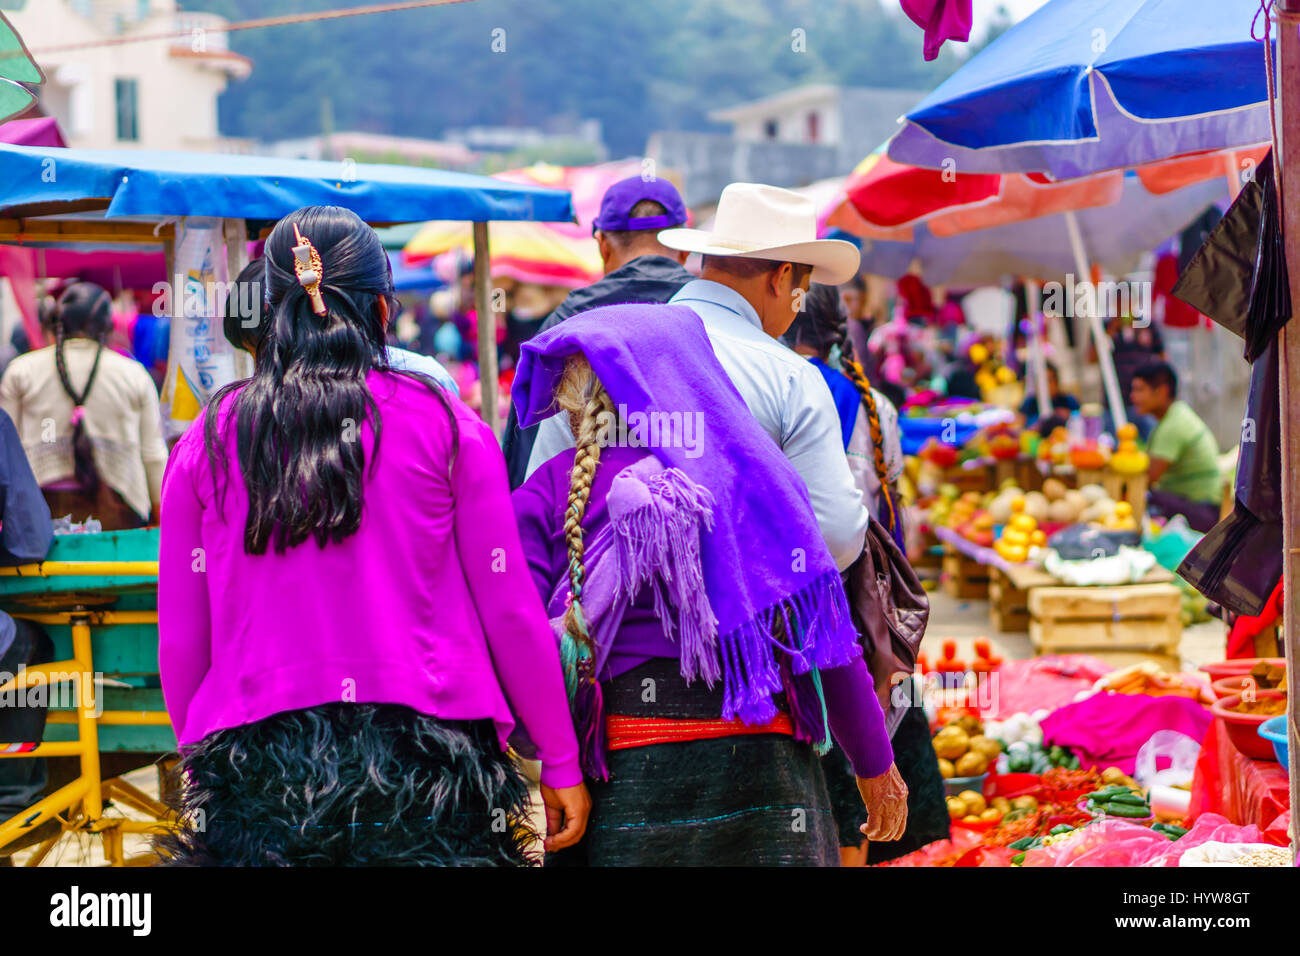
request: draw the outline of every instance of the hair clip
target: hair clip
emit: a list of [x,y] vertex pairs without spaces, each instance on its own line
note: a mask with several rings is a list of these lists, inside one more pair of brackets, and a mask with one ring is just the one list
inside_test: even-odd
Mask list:
[[320,292],[320,284],[323,278],[321,257],[309,239],[303,236],[295,222],[293,226],[297,243],[292,249],[294,257],[294,268],[297,280],[311,299],[313,310],[317,315],[324,316],[328,311]]

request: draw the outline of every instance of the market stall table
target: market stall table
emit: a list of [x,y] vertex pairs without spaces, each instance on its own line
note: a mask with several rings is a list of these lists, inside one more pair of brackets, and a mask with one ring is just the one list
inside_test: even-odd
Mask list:
[[1217,813],[1239,825],[1256,824],[1268,842],[1286,846],[1287,834],[1284,822],[1290,806],[1287,771],[1274,761],[1250,759],[1240,752],[1226,733],[1220,720],[1214,720],[1204,740],[1193,777],[1189,818],[1194,819],[1204,813]]

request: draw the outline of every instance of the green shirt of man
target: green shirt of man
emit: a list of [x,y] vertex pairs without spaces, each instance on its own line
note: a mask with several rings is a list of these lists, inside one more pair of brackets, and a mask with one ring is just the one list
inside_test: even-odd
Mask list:
[[1149,479],[1153,487],[1179,496],[1192,502],[1218,502],[1220,498],[1220,479],[1217,442],[1208,426],[1185,401],[1176,399],[1177,380],[1172,368],[1165,363],[1152,363],[1135,372],[1130,397],[1138,413],[1156,416],[1158,423],[1150,437],[1147,450],[1150,458]]

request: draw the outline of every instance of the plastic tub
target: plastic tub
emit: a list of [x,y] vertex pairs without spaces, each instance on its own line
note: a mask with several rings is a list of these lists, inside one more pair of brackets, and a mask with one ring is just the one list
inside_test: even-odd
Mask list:
[[1283,768],[1289,770],[1287,724],[1287,715],[1283,714],[1267,719],[1259,726],[1258,731],[1259,736],[1271,742],[1276,759]]
[[1245,674],[1237,674],[1223,677],[1213,681],[1211,685],[1214,699],[1216,700],[1242,693],[1244,679],[1249,675]]
[[945,796],[956,796],[965,791],[972,790],[982,794],[984,790],[985,779],[990,775],[987,773],[971,777],[952,777],[944,780]]
[[[1211,708],[1212,712],[1224,725],[1233,743],[1242,754],[1250,758],[1260,760],[1276,760],[1272,743],[1259,735],[1259,728],[1271,717],[1268,715],[1237,714],[1233,709],[1241,700],[1240,693],[1215,701]],[[1285,698],[1285,693],[1277,690],[1259,690],[1258,698]]]
[[1279,667],[1285,667],[1285,658],[1241,658],[1203,665],[1198,669],[1209,674],[1212,681],[1230,676],[1247,674],[1256,664],[1264,661]]

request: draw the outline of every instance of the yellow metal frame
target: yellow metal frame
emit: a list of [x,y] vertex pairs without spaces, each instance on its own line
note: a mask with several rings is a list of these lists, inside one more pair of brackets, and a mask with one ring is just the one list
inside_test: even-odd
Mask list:
[[[165,711],[105,711],[96,716],[98,690],[92,677],[95,673],[91,642],[91,627],[130,624],[157,624],[157,611],[118,611],[78,608],[71,611],[12,614],[39,623],[71,626],[73,659],[25,668],[0,688],[0,694],[50,681],[51,674],[74,675],[78,707],[74,713],[52,712],[47,719],[53,723],[77,723],[78,740],[43,742],[24,752],[2,752],[8,744],[0,741],[0,759],[31,759],[50,756],[74,756],[80,759],[80,777],[0,825],[0,848],[52,819],[60,821],[60,831],[41,843],[25,865],[38,866],[66,831],[102,835],[105,858],[111,866],[149,865],[157,859],[151,853],[125,857],[122,837],[128,833],[160,833],[178,825],[174,812],[121,778],[101,779],[98,725],[168,725],[170,719]],[[0,575],[156,575],[157,562],[48,562],[0,570]],[[147,816],[142,820],[104,816],[104,807],[112,801]]]

